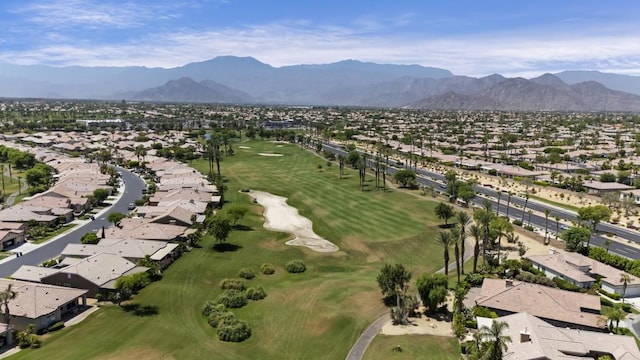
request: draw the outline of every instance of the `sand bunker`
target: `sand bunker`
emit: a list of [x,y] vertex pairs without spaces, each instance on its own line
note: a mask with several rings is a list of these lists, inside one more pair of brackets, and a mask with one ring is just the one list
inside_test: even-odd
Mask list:
[[258,153],[258,155],[263,156],[273,157],[277,157],[284,156],[283,154],[273,153]]
[[249,149],[252,147],[244,146],[238,146],[238,148],[243,149]]
[[312,250],[319,252],[334,252],[340,249],[334,244],[314,233],[312,229],[312,222],[299,214],[297,209],[291,206],[286,203],[286,198],[260,191],[251,191],[250,194],[257,202],[265,208],[264,214],[265,220],[264,228],[269,230],[278,231],[282,231],[292,233],[295,237],[294,239],[286,242],[287,245],[304,246]]

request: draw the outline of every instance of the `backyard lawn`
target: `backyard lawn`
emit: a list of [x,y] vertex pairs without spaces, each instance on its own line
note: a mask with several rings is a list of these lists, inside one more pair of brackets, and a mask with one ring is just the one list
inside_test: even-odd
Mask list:
[[[212,249],[213,239],[205,236],[200,245],[169,267],[160,281],[152,284],[136,295],[126,311],[115,305],[107,305],[80,324],[47,336],[41,349],[23,351],[10,359],[41,359],[43,355],[57,359],[193,359],[214,357],[220,359],[343,359],[362,331],[385,310],[375,278],[384,263],[402,262],[417,277],[422,272],[442,268],[442,251],[435,239],[439,221],[434,216],[434,202],[398,191],[377,191],[372,177],[368,177],[368,191],[360,192],[356,170],[347,169],[345,179],[338,179],[338,165],[328,166],[326,161],[292,144],[253,141],[234,145],[235,155],[225,158],[220,165],[228,187],[225,197],[229,203],[247,206],[251,211],[239,222],[243,227],[232,232],[228,240],[228,251],[218,252]],[[223,278],[237,278],[242,267],[251,267],[259,275],[247,282],[249,286],[263,285],[268,295],[264,300],[250,302],[246,307],[234,310],[238,318],[247,322],[252,327],[252,336],[243,343],[225,343],[217,340],[215,331],[200,313],[204,301],[217,298],[222,292],[218,284]],[[316,233],[339,246],[341,251],[333,253],[317,253],[307,249],[285,245],[290,235],[263,230],[262,208],[253,202],[249,195],[238,191],[242,188],[259,190],[290,198],[288,202],[313,222]],[[417,337],[415,351],[442,355],[431,359],[460,358],[457,346],[442,346],[439,338]],[[282,267],[292,259],[304,259],[308,270],[302,274],[289,274]],[[277,272],[269,277],[258,273],[262,263],[272,263]],[[409,349],[415,341],[403,336],[396,339]],[[202,171],[208,171],[207,161],[196,161],[192,165]],[[385,338],[374,341],[374,346],[386,347],[389,343]],[[257,153],[277,153],[285,156],[261,156]],[[379,350],[391,356],[391,350]]]

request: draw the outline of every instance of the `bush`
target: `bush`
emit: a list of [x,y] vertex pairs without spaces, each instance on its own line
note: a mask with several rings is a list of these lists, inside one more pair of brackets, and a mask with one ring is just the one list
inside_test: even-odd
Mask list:
[[256,288],[252,287],[247,289],[246,292],[246,297],[250,300],[259,300],[264,299],[267,295],[265,291],[262,286],[257,286]]
[[511,222],[515,225],[518,226],[522,226],[523,223],[522,222],[520,219],[515,219]]
[[534,231],[534,230],[533,226],[529,225],[525,225],[524,228],[526,230],[530,231]]
[[599,292],[604,295],[605,295],[610,298],[615,300],[619,300],[621,297],[619,294],[615,293],[611,293],[606,291],[602,289],[600,289]]
[[600,297],[600,303],[602,306],[606,306],[613,307],[614,305],[614,303],[610,300],[606,298],[602,297]]
[[478,273],[475,273],[471,274],[467,274],[464,281],[471,285],[472,286],[478,286],[482,285],[484,277],[482,274]]
[[65,326],[64,322],[60,322],[62,321],[58,322],[57,322],[48,327],[47,330],[49,332],[53,332],[61,329],[65,327]]
[[255,276],[255,275],[254,271],[250,268],[242,268],[239,272],[239,277],[249,280],[254,278]]
[[496,318],[498,317],[497,313],[496,313],[485,307],[480,306],[476,306],[473,311],[473,317],[475,318],[479,316],[479,317],[490,318]]
[[250,189],[248,188],[244,188],[244,187],[240,189],[241,192],[246,193],[250,192]]
[[517,280],[525,282],[537,284],[552,287],[557,287],[553,280],[543,275],[536,275],[526,271],[521,271],[516,277]]
[[477,321],[478,320],[472,319],[467,319],[465,322],[465,327],[470,328],[477,329],[478,326]]
[[218,302],[222,304],[228,308],[240,308],[245,306],[249,302],[244,292],[239,291],[235,290],[227,290],[218,298]]
[[236,279],[232,279],[224,278],[220,283],[220,288],[224,290],[231,290],[244,291],[246,288],[246,283],[242,280]]
[[583,289],[578,286],[558,277],[554,277],[552,280],[559,289],[576,292],[581,292]]
[[202,311],[202,315],[207,316],[216,311],[216,309],[220,308],[221,307],[224,311],[224,305],[218,303],[212,300],[208,300],[203,304]]
[[267,263],[263,263],[260,268],[260,272],[265,275],[271,275],[275,273],[275,269],[272,264]]
[[220,341],[231,342],[241,342],[247,339],[251,336],[251,329],[246,322],[242,321],[237,321],[232,324],[224,324],[218,328],[218,337]]
[[48,267],[46,268],[52,267],[58,264],[58,263],[56,259],[45,260],[41,265],[43,267]]
[[306,267],[305,263],[301,260],[292,260],[286,264],[285,269],[290,273],[301,273],[306,271]]
[[216,328],[226,324],[232,324],[238,321],[234,313],[223,309],[223,310],[213,312],[208,318],[208,322],[211,327]]

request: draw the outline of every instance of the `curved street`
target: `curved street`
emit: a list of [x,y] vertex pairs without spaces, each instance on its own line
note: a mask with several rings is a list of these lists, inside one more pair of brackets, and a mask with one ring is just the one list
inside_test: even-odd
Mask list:
[[145,182],[135,174],[123,168],[117,168],[125,185],[121,189],[122,193],[115,203],[111,206],[97,214],[96,219],[92,221],[90,219],[83,224],[77,226],[60,236],[46,242],[34,249],[28,252],[24,252],[20,257],[12,256],[0,262],[0,277],[5,277],[9,276],[17,270],[21,265],[38,265],[45,261],[58,256],[67,245],[71,243],[80,243],[80,238],[88,232],[96,231],[103,227],[108,227],[111,225],[106,219],[108,214],[114,212],[129,213],[128,204],[133,203],[142,196],[142,191],[146,186]]

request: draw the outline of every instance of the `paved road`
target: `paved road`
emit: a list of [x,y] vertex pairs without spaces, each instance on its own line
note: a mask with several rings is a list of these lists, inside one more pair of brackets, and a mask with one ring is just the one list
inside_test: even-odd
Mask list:
[[24,253],[23,256],[7,260],[0,264],[0,277],[8,277],[22,265],[38,265],[47,260],[55,257],[59,255],[67,244],[74,243],[80,243],[80,238],[88,232],[94,231],[111,225],[106,219],[107,215],[112,212],[128,213],[128,204],[133,203],[142,196],[142,189],[146,186],[143,180],[136,175],[125,169],[118,168],[124,181],[124,193],[120,199],[109,209],[105,212],[101,213],[99,217],[92,221],[74,228],[68,233],[54,240],[48,241],[43,245],[29,252]]

